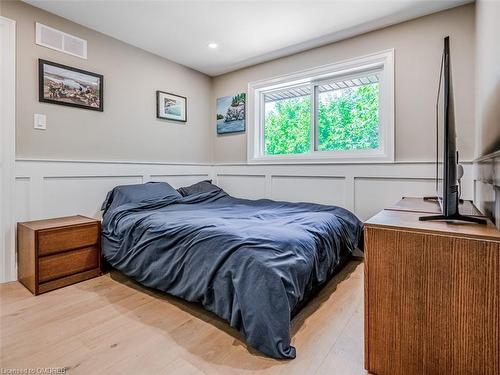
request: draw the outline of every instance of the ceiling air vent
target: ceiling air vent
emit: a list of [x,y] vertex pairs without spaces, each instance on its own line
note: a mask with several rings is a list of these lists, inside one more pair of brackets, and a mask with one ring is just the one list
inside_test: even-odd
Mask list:
[[87,58],[87,41],[42,24],[36,22],[36,44],[62,52],[85,59]]

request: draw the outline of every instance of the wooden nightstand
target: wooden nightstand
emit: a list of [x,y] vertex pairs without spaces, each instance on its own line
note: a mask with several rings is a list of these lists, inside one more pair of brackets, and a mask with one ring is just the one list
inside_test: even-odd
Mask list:
[[17,230],[18,258],[18,280],[35,295],[69,285],[100,275],[100,239],[101,225],[99,220],[78,215],[66,217],[18,223]]

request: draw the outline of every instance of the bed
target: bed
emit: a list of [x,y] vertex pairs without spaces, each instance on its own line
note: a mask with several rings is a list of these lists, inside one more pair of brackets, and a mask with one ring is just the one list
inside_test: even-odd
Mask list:
[[144,285],[202,305],[206,309],[224,319],[239,332],[249,345],[271,357],[283,359],[295,359],[296,351],[291,344],[290,330],[291,320],[300,309],[349,259],[354,249],[362,247],[362,223],[349,211],[340,207],[306,203],[293,203],[268,200],[247,200],[233,197],[208,181],[204,181],[178,190],[163,182],[138,185],[118,186],[109,192],[103,205],[102,248],[103,256],[110,265]]

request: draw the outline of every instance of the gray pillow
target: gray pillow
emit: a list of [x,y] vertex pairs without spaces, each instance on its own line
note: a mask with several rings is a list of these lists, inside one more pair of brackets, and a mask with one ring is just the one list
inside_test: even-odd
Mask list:
[[137,203],[156,200],[170,197],[175,198],[181,198],[181,196],[177,190],[167,183],[163,182],[150,182],[145,184],[125,185],[117,186],[110,191],[102,205],[101,210],[107,211],[109,209],[118,207],[124,204],[133,203]]
[[212,183],[212,180],[206,180],[202,181],[186,187],[182,187],[176,190],[183,196],[186,196],[195,194],[204,193],[212,191],[221,191],[222,189]]

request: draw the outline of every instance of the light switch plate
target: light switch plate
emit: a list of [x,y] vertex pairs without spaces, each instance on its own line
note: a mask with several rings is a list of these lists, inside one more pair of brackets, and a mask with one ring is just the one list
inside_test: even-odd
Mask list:
[[35,129],[44,130],[46,129],[46,115],[42,114],[34,114],[34,127]]

